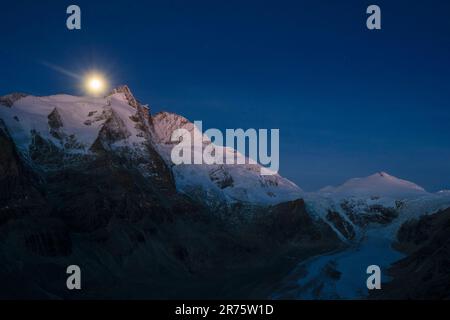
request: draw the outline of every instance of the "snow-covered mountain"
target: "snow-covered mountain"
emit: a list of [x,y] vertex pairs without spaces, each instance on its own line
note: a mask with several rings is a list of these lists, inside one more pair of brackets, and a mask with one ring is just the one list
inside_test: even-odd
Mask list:
[[[172,170],[178,190],[214,206],[224,206],[237,202],[259,205],[269,205],[301,198],[302,190],[292,182],[278,175],[261,176],[259,165],[182,165],[174,166],[170,158],[170,152],[174,145],[170,140],[173,130],[185,128],[192,132],[198,128],[182,116],[165,112],[151,116],[147,107],[138,103],[131,93],[128,87],[124,86],[114,90],[112,94],[103,98],[81,97],[66,95],[57,95],[46,97],[38,97],[21,94],[13,94],[1,98],[0,117],[21,154],[27,159],[36,157],[34,145],[37,137],[64,154],[65,160],[88,157],[105,148],[124,154],[128,153],[132,157],[138,159],[145,156],[148,145],[153,145]],[[139,168],[145,173],[149,164],[140,163]],[[223,149],[225,153],[236,153],[236,150],[215,146]],[[205,137],[205,144],[210,144],[209,138]]]
[[394,232],[394,227],[409,219],[428,212],[435,212],[443,207],[450,206],[450,198],[446,193],[432,194],[416,184],[393,176],[385,172],[379,172],[363,178],[353,178],[336,187],[328,186],[315,193],[307,193],[304,198],[308,206],[309,212],[328,223],[343,240],[358,241],[365,233],[367,229],[374,225],[391,226],[390,233]]
[[[116,88],[109,96],[101,98],[58,95],[39,97],[17,93],[0,97],[0,125],[5,128],[22,156],[29,164],[42,170],[54,170],[65,164],[75,163],[94,158],[100,153],[110,152],[128,159],[143,175],[152,179],[165,189],[172,178],[178,191],[213,208],[231,208],[236,204],[267,206],[304,198],[312,216],[327,222],[341,235],[348,239],[356,236],[360,227],[375,221],[391,221],[401,202],[431,195],[421,187],[411,182],[394,177],[384,172],[379,172],[364,178],[354,178],[337,187],[326,187],[315,193],[304,193],[297,185],[280,175],[264,176],[260,174],[261,167],[257,164],[233,165],[186,165],[173,165],[170,156],[174,144],[171,140],[172,133],[177,129],[186,129],[191,135],[191,139],[201,139],[200,145],[207,146],[213,144],[207,136],[203,136],[191,121],[175,113],[161,112],[151,116],[148,105],[142,105],[136,100],[127,86]],[[238,157],[246,158],[232,149],[215,145],[224,155],[232,153]],[[201,151],[192,148],[193,153]]]
[[[167,182],[172,178],[178,191],[213,208],[232,208],[235,204],[266,206],[305,198],[311,215],[326,222],[346,239],[356,237],[358,228],[372,221],[382,221],[392,219],[398,202],[428,195],[424,189],[413,183],[391,176],[383,171],[364,178],[354,178],[337,187],[327,187],[316,193],[305,194],[296,184],[278,175],[264,176],[260,174],[261,167],[257,164],[233,165],[173,164],[170,155],[174,144],[171,140],[172,133],[177,129],[186,129],[191,135],[191,140],[201,139],[200,145],[207,146],[212,143],[207,136],[202,135],[192,122],[177,114],[164,112],[151,115],[148,106],[140,104],[126,85],[116,89],[108,96],[101,98],[60,95],[39,97],[22,94],[12,94],[0,98],[0,118],[23,158],[31,165],[43,170],[53,170],[64,164],[76,163],[108,151],[128,159],[145,176],[151,178],[167,189]],[[232,153],[238,157],[246,158],[233,149],[215,145],[224,155]],[[160,158],[171,171],[166,173]],[[201,151],[192,148],[193,153]]]
[[400,200],[410,198],[427,195],[427,192],[421,187],[411,182],[397,178],[385,172],[379,172],[367,177],[350,179],[340,186],[336,187],[326,187],[320,190],[319,192],[325,195],[340,197],[358,197],[365,198],[386,197]]
[[111,141],[111,148],[127,145],[136,147],[145,140],[134,122],[130,119],[136,115],[137,110],[129,105],[123,94],[117,93],[104,98],[80,97],[65,95],[56,95],[45,97],[25,96],[19,99],[9,106],[0,108],[0,116],[6,124],[7,129],[22,154],[27,154],[36,134],[68,153],[89,154],[103,126],[110,120],[120,137]]
[[[209,298],[213,291],[219,297],[230,297],[227,288],[240,288],[236,292],[254,293],[252,285],[273,277],[274,269],[285,275],[286,256],[298,255],[301,268],[300,276],[304,278],[306,266],[301,264],[305,258],[318,257],[305,280],[300,289],[321,297],[341,297],[340,289],[345,288],[344,298],[360,263],[364,264],[375,256],[390,257],[379,262],[386,266],[399,257],[392,247],[400,228],[404,236],[403,243],[420,242],[423,228],[427,229],[430,221],[448,220],[446,215],[436,220],[433,214],[450,207],[450,195],[448,191],[429,193],[414,183],[380,172],[364,178],[351,179],[339,187],[327,187],[315,193],[305,193],[295,184],[279,175],[263,176],[259,165],[173,165],[170,156],[173,145],[171,136],[175,129],[186,129],[194,140],[202,136],[194,124],[180,115],[164,112],[152,115],[148,106],[140,104],[125,85],[103,98],[81,97],[62,95],[39,97],[18,93],[0,97],[0,266],[7,265],[7,269],[0,267],[0,281],[5,291],[0,290],[0,296],[16,291],[21,297],[21,283],[32,289],[29,297],[64,297],[69,294],[47,279],[47,275],[64,268],[74,261],[87,262],[86,274],[101,275],[103,283],[90,282],[93,291],[82,291],[90,297],[122,297],[127,294],[128,283],[138,282],[143,291],[134,291],[137,297],[174,297],[172,287],[181,277],[183,297],[197,297],[190,292],[199,288],[199,279],[191,276],[198,274],[215,275],[200,282]],[[245,157],[232,149],[215,145],[204,135],[201,143],[204,147],[213,146],[228,154]],[[348,297],[358,297],[365,282],[360,282]],[[447,233],[442,229],[431,247],[438,246]],[[42,264],[41,273],[36,279],[35,262]],[[331,255],[321,255],[342,248],[353,248]],[[267,291],[260,291],[255,297],[266,297]],[[110,269],[111,275],[104,276],[105,265]],[[264,270],[271,270],[271,277],[265,277]],[[242,274],[259,276],[243,279]],[[221,268],[228,271],[220,279]],[[155,278],[159,289],[153,292]],[[259,287],[272,288],[272,282]],[[228,275],[236,270],[237,278]],[[265,265],[274,260],[273,268]],[[117,289],[111,291],[105,283]]]

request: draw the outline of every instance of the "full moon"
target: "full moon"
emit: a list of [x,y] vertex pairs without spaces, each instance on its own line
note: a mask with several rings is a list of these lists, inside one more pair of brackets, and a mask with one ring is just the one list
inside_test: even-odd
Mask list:
[[85,82],[85,88],[87,92],[93,95],[98,95],[102,93],[106,90],[107,84],[106,86],[106,81],[101,75],[97,74],[91,74],[86,77]]

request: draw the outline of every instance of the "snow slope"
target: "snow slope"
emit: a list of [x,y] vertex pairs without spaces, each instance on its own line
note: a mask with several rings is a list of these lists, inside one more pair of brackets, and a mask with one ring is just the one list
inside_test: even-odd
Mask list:
[[[294,183],[278,175],[264,176],[260,173],[262,167],[257,164],[248,164],[248,160],[241,154],[230,148],[214,145],[207,136],[201,134],[192,122],[181,116],[166,112],[162,112],[153,116],[154,131],[158,149],[168,165],[172,166],[178,189],[186,193],[197,196],[213,205],[226,204],[240,202],[264,205],[270,205],[300,198],[303,194],[302,190]],[[246,164],[184,164],[173,166],[170,155],[174,145],[171,141],[172,132],[177,129],[185,129],[189,131],[192,141],[197,140],[197,145],[207,146],[212,144],[217,149],[221,149],[224,156],[231,153],[237,157],[246,159]],[[192,147],[192,154],[201,153],[202,149]]]

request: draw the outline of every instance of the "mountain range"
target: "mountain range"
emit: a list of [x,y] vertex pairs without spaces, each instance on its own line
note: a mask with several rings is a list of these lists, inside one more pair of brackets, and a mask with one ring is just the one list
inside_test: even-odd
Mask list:
[[[345,298],[356,297],[341,288],[346,272],[328,261],[315,276],[307,261],[357,249],[374,236],[387,240],[382,250],[400,252],[403,257],[386,265],[386,272],[392,276],[382,291],[357,293],[364,298],[449,298],[449,288],[435,283],[450,280],[442,268],[450,259],[446,225],[450,224],[450,192],[430,193],[414,183],[380,172],[364,178],[354,178],[337,187],[327,187],[310,194],[280,175],[262,176],[258,164],[232,165],[174,165],[170,158],[172,131],[181,128],[187,129],[194,138],[195,125],[182,116],[167,112],[152,114],[150,106],[139,103],[127,86],[120,86],[105,97],[77,97],[63,94],[44,97],[16,93],[0,97],[0,298],[87,298],[268,298],[277,296],[291,298]],[[66,266],[78,264],[83,272],[83,290],[69,292],[65,286]],[[294,290],[285,286],[294,277],[309,279],[308,284]],[[407,290],[411,277],[417,282],[413,290]],[[224,153],[237,151],[224,147]],[[382,256],[372,258],[385,262]],[[202,143],[212,144],[206,137]]]

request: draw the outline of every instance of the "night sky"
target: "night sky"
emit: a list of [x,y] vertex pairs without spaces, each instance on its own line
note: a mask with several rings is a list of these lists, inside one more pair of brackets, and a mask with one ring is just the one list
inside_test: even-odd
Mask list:
[[[62,93],[81,95],[80,84],[76,79],[48,66],[53,65],[76,74],[95,69],[105,73],[113,85],[128,84],[139,100],[150,105],[153,112],[164,110],[176,112],[192,120],[203,120],[205,128],[280,128],[280,173],[310,192],[326,185],[339,184],[351,177],[364,176],[381,171],[415,182],[432,191],[450,187],[450,1],[291,1],[166,1],[10,1],[1,1],[0,38],[0,94],[18,91],[39,95]],[[366,27],[366,7],[371,4],[380,5],[382,12],[382,31],[369,31]],[[71,4],[80,5],[82,13],[82,31],[69,31],[66,27],[66,7]]]

